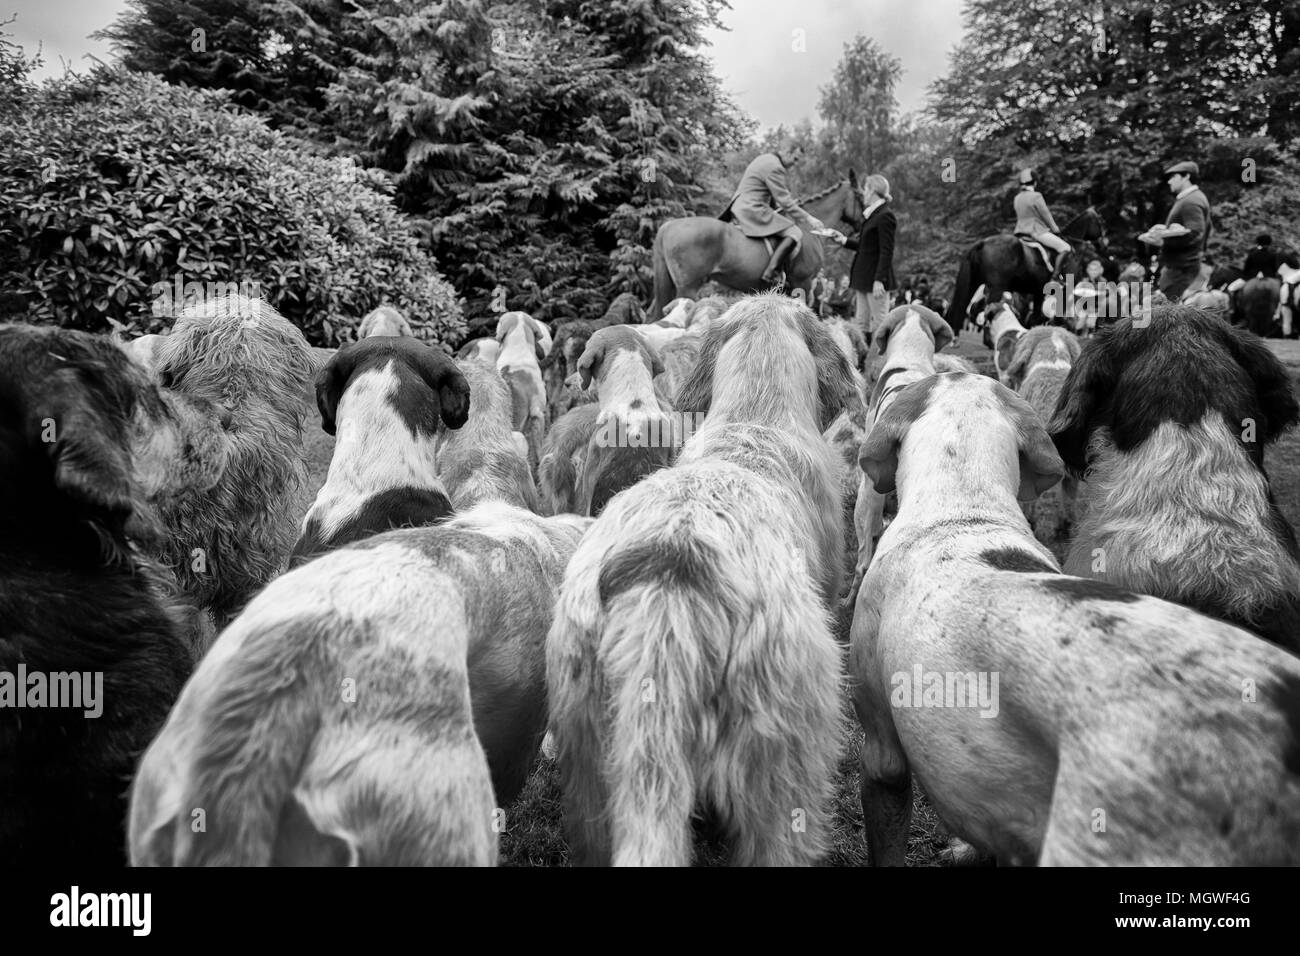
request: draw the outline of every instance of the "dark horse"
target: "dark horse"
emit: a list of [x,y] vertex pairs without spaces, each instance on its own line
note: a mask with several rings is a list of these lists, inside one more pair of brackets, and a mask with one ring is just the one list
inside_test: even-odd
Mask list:
[[[1005,292],[1018,293],[1029,297],[1030,305],[1026,325],[1042,324],[1044,288],[1051,278],[1041,254],[1010,234],[997,234],[977,241],[967,253],[961,264],[952,300],[946,317],[955,332],[962,328],[973,293],[981,284],[985,286],[987,303],[997,302]],[[1064,256],[1058,270],[1059,281],[1070,275],[1077,281],[1084,279],[1086,263],[1093,258],[1101,259],[1107,279],[1114,281],[1118,276],[1117,266],[1106,254],[1105,229],[1100,217],[1091,206],[1061,229],[1062,236],[1071,246],[1071,251]]]
[[[654,298],[646,321],[653,322],[661,318],[663,308],[677,296],[696,298],[705,281],[714,281],[741,292],[761,291],[769,287],[760,279],[771,255],[763,239],[747,238],[736,225],[710,217],[695,216],[669,220],[660,226],[653,244]],[[802,208],[829,226],[841,220],[857,231],[862,226],[860,189],[855,172],[850,171],[848,178],[798,203]],[[812,280],[823,266],[824,259],[821,241],[804,228],[799,254],[786,263],[786,287],[800,292],[806,301]]]

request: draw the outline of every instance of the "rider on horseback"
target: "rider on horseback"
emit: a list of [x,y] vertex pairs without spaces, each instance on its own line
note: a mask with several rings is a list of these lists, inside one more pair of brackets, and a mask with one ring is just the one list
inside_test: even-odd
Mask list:
[[1017,219],[1014,231],[1017,236],[1030,238],[1057,254],[1049,267],[1049,273],[1054,276],[1063,257],[1072,247],[1056,233],[1060,231],[1041,193],[1034,188],[1034,177],[1032,169],[1022,169],[1019,174],[1020,190],[1014,198],[1014,208]]
[[746,236],[758,238],[776,236],[780,238],[762,275],[763,283],[772,283],[781,271],[785,262],[797,256],[802,240],[800,228],[788,215],[796,218],[808,229],[824,229],[824,223],[802,210],[786,185],[786,170],[802,159],[803,147],[787,139],[777,151],[758,155],[747,167],[737,190],[719,218],[723,219],[734,218]]

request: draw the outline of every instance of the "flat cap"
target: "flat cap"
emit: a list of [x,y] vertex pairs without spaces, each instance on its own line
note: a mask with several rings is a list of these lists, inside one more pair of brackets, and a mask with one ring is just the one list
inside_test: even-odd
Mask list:
[[1187,161],[1180,161],[1168,167],[1164,172],[1164,176],[1180,173],[1187,173],[1195,176],[1199,176],[1199,168],[1195,162]]

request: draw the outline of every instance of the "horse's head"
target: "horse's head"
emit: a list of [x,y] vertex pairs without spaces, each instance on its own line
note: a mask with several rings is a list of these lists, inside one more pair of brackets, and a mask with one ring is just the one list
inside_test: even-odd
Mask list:
[[848,187],[846,198],[840,212],[841,218],[856,229],[860,229],[863,223],[863,216],[864,208],[862,200],[862,188],[856,175],[856,171],[850,168],[846,182]]

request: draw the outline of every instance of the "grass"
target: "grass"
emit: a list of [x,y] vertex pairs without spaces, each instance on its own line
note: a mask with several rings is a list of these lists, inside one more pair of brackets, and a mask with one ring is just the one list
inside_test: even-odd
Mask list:
[[[561,801],[555,765],[543,758],[518,799],[507,810],[500,845],[502,866],[568,866],[568,850],[561,833]],[[869,863],[862,827],[857,755],[863,735],[850,714],[846,716],[841,755],[833,795],[834,839],[824,866],[861,866]],[[1266,452],[1266,463],[1278,505],[1292,525],[1300,527],[1300,427],[1284,436]],[[939,855],[946,845],[936,816],[920,791],[916,791],[907,858],[909,866],[943,865]],[[310,477],[300,506],[303,514],[326,477],[334,439],[321,432],[313,395],[303,397],[310,410],[306,432]],[[992,373],[991,355],[973,334],[967,332],[951,351],[971,360],[982,372]],[[1270,344],[1288,366],[1296,392],[1300,395],[1300,343],[1270,340]],[[726,865],[725,848],[698,835],[695,844],[695,864],[703,866]],[[327,350],[317,350],[323,361]]]

